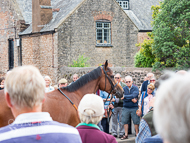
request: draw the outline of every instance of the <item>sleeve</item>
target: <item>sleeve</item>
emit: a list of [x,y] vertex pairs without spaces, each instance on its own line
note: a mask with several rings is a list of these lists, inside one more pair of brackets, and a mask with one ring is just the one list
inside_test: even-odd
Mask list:
[[143,91],[146,91],[145,86],[147,81],[144,81],[141,88],[141,95]]
[[128,100],[132,100],[134,98],[138,98],[139,92],[138,87],[134,87],[134,92],[133,90],[132,94],[126,95],[124,95],[124,101]]
[[150,137],[151,137],[151,132],[148,125],[144,119],[142,119],[140,123],[139,130],[139,132],[135,140],[136,143],[142,143],[145,138]]
[[142,98],[143,94],[142,96],[143,93],[142,93],[139,99],[138,105],[141,106]]
[[104,92],[100,90],[100,96],[103,100],[105,98],[104,93]]

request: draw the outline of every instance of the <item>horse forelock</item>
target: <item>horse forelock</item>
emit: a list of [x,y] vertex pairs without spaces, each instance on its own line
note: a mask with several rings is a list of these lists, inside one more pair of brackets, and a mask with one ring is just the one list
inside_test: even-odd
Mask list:
[[97,68],[90,72],[82,76],[76,81],[74,82],[70,85],[66,87],[63,87],[61,88],[70,92],[73,92],[77,90],[85,85],[89,82],[98,78],[102,75],[102,72],[100,67]]

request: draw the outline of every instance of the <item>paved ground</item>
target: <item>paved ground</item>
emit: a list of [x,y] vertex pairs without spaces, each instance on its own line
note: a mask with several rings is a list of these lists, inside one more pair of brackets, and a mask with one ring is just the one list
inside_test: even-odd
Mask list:
[[135,134],[131,134],[133,135],[128,135],[128,139],[122,140],[120,138],[116,138],[116,141],[119,143],[135,143]]

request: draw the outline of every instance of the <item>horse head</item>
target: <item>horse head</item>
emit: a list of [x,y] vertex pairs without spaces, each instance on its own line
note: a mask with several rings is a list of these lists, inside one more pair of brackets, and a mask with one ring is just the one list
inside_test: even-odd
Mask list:
[[100,84],[100,90],[103,90],[111,94],[115,94],[116,97],[119,98],[123,97],[123,88],[115,81],[114,77],[113,72],[108,66],[108,62],[106,59],[105,65],[103,65],[101,66],[102,70],[102,74],[103,73],[100,80],[101,81]]

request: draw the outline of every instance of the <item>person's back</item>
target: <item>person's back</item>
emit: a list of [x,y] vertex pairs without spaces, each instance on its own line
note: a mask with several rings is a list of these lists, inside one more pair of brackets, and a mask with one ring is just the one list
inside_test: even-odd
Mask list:
[[80,139],[78,131],[73,127],[66,124],[59,123],[52,120],[48,113],[44,113],[42,112],[40,113],[27,113],[23,116],[18,116],[14,123],[0,129],[0,143],[11,143],[9,142],[30,143],[40,142],[47,143],[59,142],[66,143],[79,143]]
[[5,81],[5,96],[6,102],[9,108],[11,108],[12,113],[15,118],[14,122],[6,127],[0,128],[0,143],[10,143],[14,142],[23,143],[33,143],[37,142],[46,143],[58,142],[67,143],[80,143],[82,142],[78,132],[75,128],[65,124],[63,124],[53,121],[48,112],[42,112],[42,104],[45,100],[45,82],[43,78],[38,69],[32,66],[21,66],[23,67],[18,67],[12,70],[12,72],[7,75]]
[[99,129],[97,128],[86,126],[80,126],[76,128],[78,129],[76,130],[78,130],[81,137],[83,141],[83,142],[88,143],[114,143],[116,142],[114,137],[113,136],[106,133],[105,133]]
[[97,95],[93,94],[86,94],[81,100],[78,107],[78,112],[81,123],[80,122],[77,126],[77,130],[78,130],[81,137],[83,143],[117,143],[115,138],[112,136],[100,130],[100,128],[96,125],[99,123],[103,116],[104,112],[104,105],[102,99],[102,98]]

